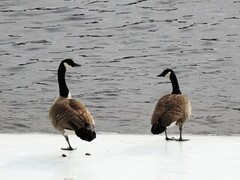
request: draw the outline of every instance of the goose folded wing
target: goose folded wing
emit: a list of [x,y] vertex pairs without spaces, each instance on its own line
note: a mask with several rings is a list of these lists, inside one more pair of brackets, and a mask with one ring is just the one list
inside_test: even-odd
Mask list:
[[94,122],[90,114],[87,109],[83,104],[78,101],[69,99],[64,99],[54,104],[53,109],[52,107],[53,115],[54,119],[56,119],[55,124],[56,122],[55,127],[61,127],[61,129],[76,130],[85,126],[86,123],[90,123]]
[[69,101],[69,105],[72,109],[78,118],[82,120],[83,121],[88,124],[92,125],[96,124],[94,122],[94,120],[91,115],[86,106],[79,101],[77,100],[70,99]]
[[161,120],[162,118],[162,120],[161,124],[166,127],[171,125],[172,123],[176,122],[176,124],[183,123],[183,113],[181,109],[173,109],[168,111],[167,111],[163,114]]
[[164,112],[164,109],[159,108],[159,109],[156,108],[153,113],[152,115],[151,122],[152,125],[156,123],[160,123],[158,122],[161,121],[161,118]]

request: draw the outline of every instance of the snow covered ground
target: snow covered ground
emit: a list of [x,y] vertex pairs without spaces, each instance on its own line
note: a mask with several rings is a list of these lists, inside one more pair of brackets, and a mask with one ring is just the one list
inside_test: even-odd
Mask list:
[[[69,152],[59,149],[62,147],[67,147],[65,140],[61,135],[51,134],[0,134],[0,179],[6,180],[11,179],[27,179],[74,180],[78,179],[85,180],[138,180],[187,179],[240,179],[240,136],[208,136],[184,135],[184,138],[189,138],[192,140],[185,142],[175,142],[177,141],[166,142],[163,136],[143,135],[103,134],[98,134],[96,139],[90,143],[82,141],[73,135],[70,136],[70,141],[73,147],[77,147],[77,150]],[[61,156],[65,153],[66,157]]]

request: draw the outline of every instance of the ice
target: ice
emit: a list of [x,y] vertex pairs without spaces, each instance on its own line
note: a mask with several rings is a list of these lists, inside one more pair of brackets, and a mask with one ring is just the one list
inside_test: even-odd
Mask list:
[[[68,146],[65,140],[61,135],[53,134],[1,134],[0,142],[1,146],[0,151],[0,175],[1,179],[54,179],[73,180],[77,179],[86,180],[123,180],[132,179],[143,180],[182,179],[240,179],[240,136],[202,136],[184,134],[184,138],[190,138],[190,141],[183,142],[167,141],[166,142],[163,135],[141,135],[111,134],[103,133],[98,135],[95,140],[89,143],[81,140],[73,135],[70,135],[70,141],[73,147],[77,147],[76,151],[64,151],[59,148]],[[61,157],[64,153],[67,157]]]

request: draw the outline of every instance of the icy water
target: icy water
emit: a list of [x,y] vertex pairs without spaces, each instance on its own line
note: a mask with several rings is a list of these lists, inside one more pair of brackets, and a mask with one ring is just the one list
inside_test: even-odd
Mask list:
[[[51,127],[48,117],[48,110],[58,94],[58,87],[56,73],[60,61],[66,58],[72,58],[83,67],[70,69],[67,74],[67,83],[73,97],[81,100],[89,109],[95,119],[97,132],[134,133],[149,134],[151,114],[157,101],[162,95],[171,92],[171,86],[166,79],[155,77],[166,68],[173,68],[177,75],[182,93],[188,95],[192,104],[192,115],[184,128],[184,133],[203,134],[219,134],[223,135],[240,134],[240,13],[240,0],[203,0],[199,1],[191,0],[99,0],[94,1],[84,0],[0,0],[0,88],[0,132],[20,133],[29,132],[57,132]],[[177,126],[170,132],[178,132]]]

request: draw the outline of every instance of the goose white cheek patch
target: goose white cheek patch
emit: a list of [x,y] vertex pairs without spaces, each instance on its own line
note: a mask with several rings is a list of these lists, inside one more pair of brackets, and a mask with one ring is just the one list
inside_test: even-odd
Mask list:
[[64,63],[64,66],[67,68],[72,68],[72,66],[68,65],[70,64]]
[[170,78],[171,72],[169,71],[165,76],[166,78]]

